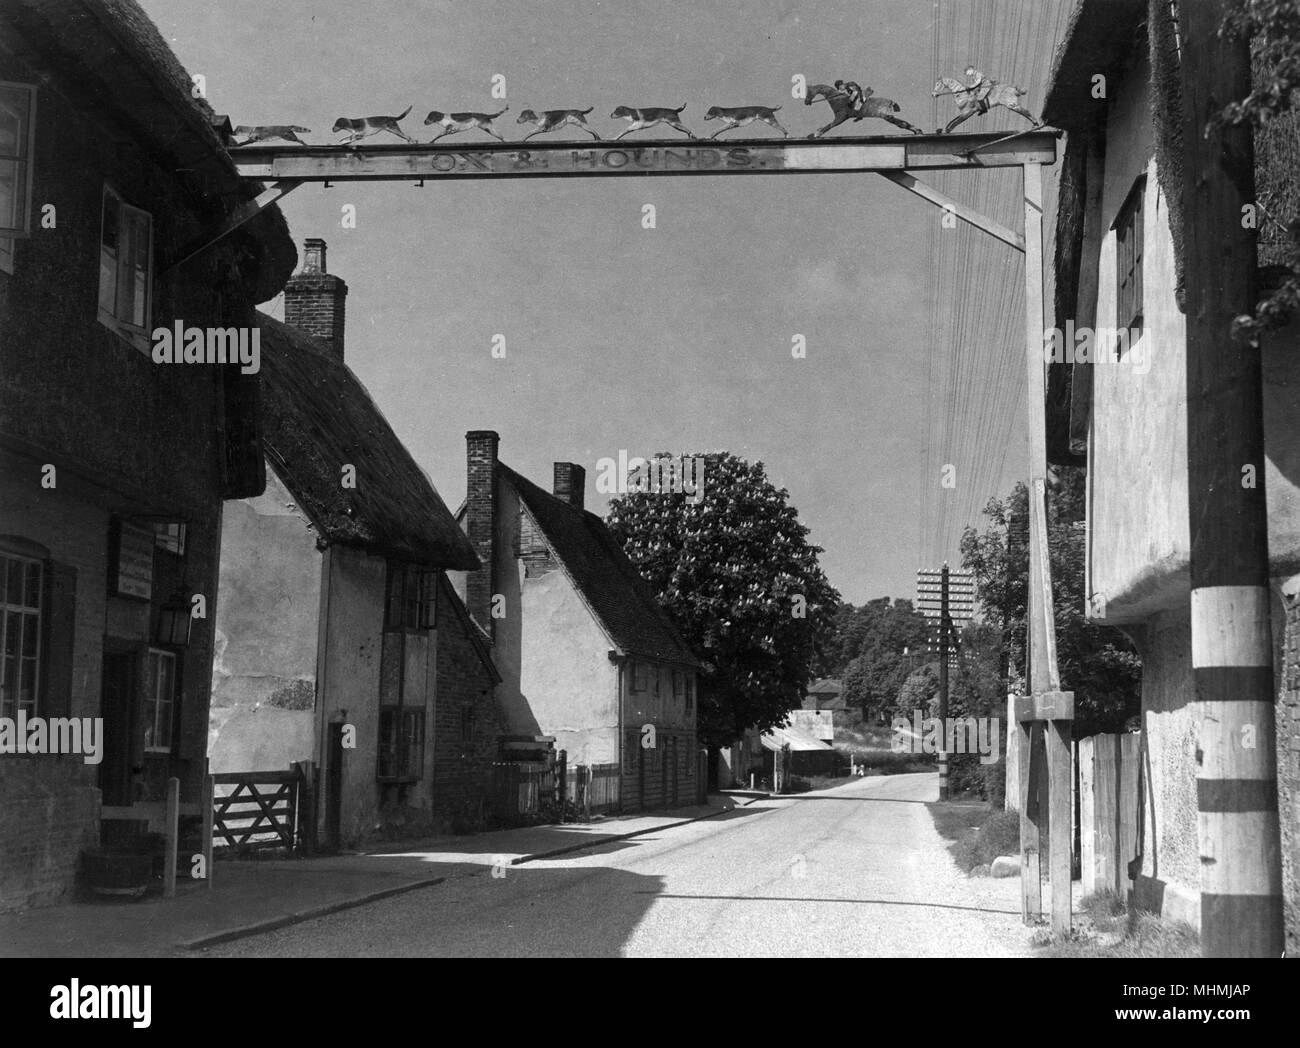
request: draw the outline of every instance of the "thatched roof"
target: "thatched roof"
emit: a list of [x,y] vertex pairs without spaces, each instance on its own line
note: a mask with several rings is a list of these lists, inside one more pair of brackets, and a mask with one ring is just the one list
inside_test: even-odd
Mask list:
[[1146,35],[1140,32],[1147,16],[1147,0],[1079,0],[1072,12],[1067,28],[1054,58],[1042,116],[1046,123],[1073,132],[1093,126],[1105,115],[1106,103],[1093,97],[1094,76],[1100,74],[1112,85]]
[[498,462],[499,476],[511,485],[546,540],[552,552],[619,653],[639,655],[693,667],[700,665],[645,581],[599,517],[551,495],[505,465]]
[[[205,99],[192,97],[192,80],[137,0],[4,0],[0,5],[0,31],[19,59],[35,67],[57,69],[80,103],[104,111],[118,128],[145,147],[192,192],[196,211],[207,214],[207,221],[213,225],[241,203],[255,196],[262,186],[240,179],[214,124],[214,111]],[[297,253],[280,210],[271,206],[233,235],[230,243],[251,257],[244,271],[252,300],[261,303],[277,294],[294,269]]]
[[[427,476],[410,455],[356,376],[337,355],[307,334],[260,313],[264,441],[268,460],[325,541],[399,557],[442,569],[477,570],[481,565],[471,546]],[[356,488],[343,487],[343,468],[355,466]]]

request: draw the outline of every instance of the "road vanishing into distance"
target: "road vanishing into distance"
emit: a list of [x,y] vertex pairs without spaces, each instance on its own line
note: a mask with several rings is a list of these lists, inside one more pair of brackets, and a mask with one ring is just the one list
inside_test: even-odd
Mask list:
[[199,956],[261,957],[660,956],[687,957],[1028,956],[1029,931],[1019,920],[1019,879],[968,878],[955,866],[926,806],[937,799],[936,774],[871,777],[823,792],[745,802],[725,815],[549,859],[493,870],[487,855],[480,871],[283,929],[203,950]]

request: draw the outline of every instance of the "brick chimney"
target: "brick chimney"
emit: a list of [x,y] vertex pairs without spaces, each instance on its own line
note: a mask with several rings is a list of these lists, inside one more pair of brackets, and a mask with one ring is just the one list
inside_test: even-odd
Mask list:
[[307,238],[304,243],[303,261],[301,270],[290,278],[285,287],[285,322],[317,338],[329,346],[341,361],[344,357],[345,303],[348,290],[346,283],[339,277],[329,274],[326,265],[326,241],[318,238]]
[[573,463],[557,462],[553,464],[553,494],[561,500],[581,510],[584,506],[585,476],[584,468]]
[[479,430],[466,433],[467,454],[466,534],[482,564],[481,570],[467,573],[466,607],[476,621],[494,637],[494,621],[490,615],[492,597],[496,590],[496,568],[494,556],[495,520],[495,486],[500,436],[495,431]]

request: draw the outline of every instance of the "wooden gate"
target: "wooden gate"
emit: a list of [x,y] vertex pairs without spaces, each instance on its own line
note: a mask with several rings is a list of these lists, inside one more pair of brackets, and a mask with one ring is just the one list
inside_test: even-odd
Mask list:
[[221,773],[213,775],[213,829],[214,843],[239,850],[255,850],[267,848],[284,848],[292,852],[296,846],[299,791],[304,778],[299,770]]

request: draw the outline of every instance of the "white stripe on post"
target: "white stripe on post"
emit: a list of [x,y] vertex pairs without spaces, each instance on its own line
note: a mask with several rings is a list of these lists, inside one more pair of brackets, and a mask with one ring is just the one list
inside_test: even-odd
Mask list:
[[1192,665],[1196,668],[1254,666],[1272,666],[1272,660],[1268,589],[1260,586],[1217,586],[1193,589],[1191,593]]

